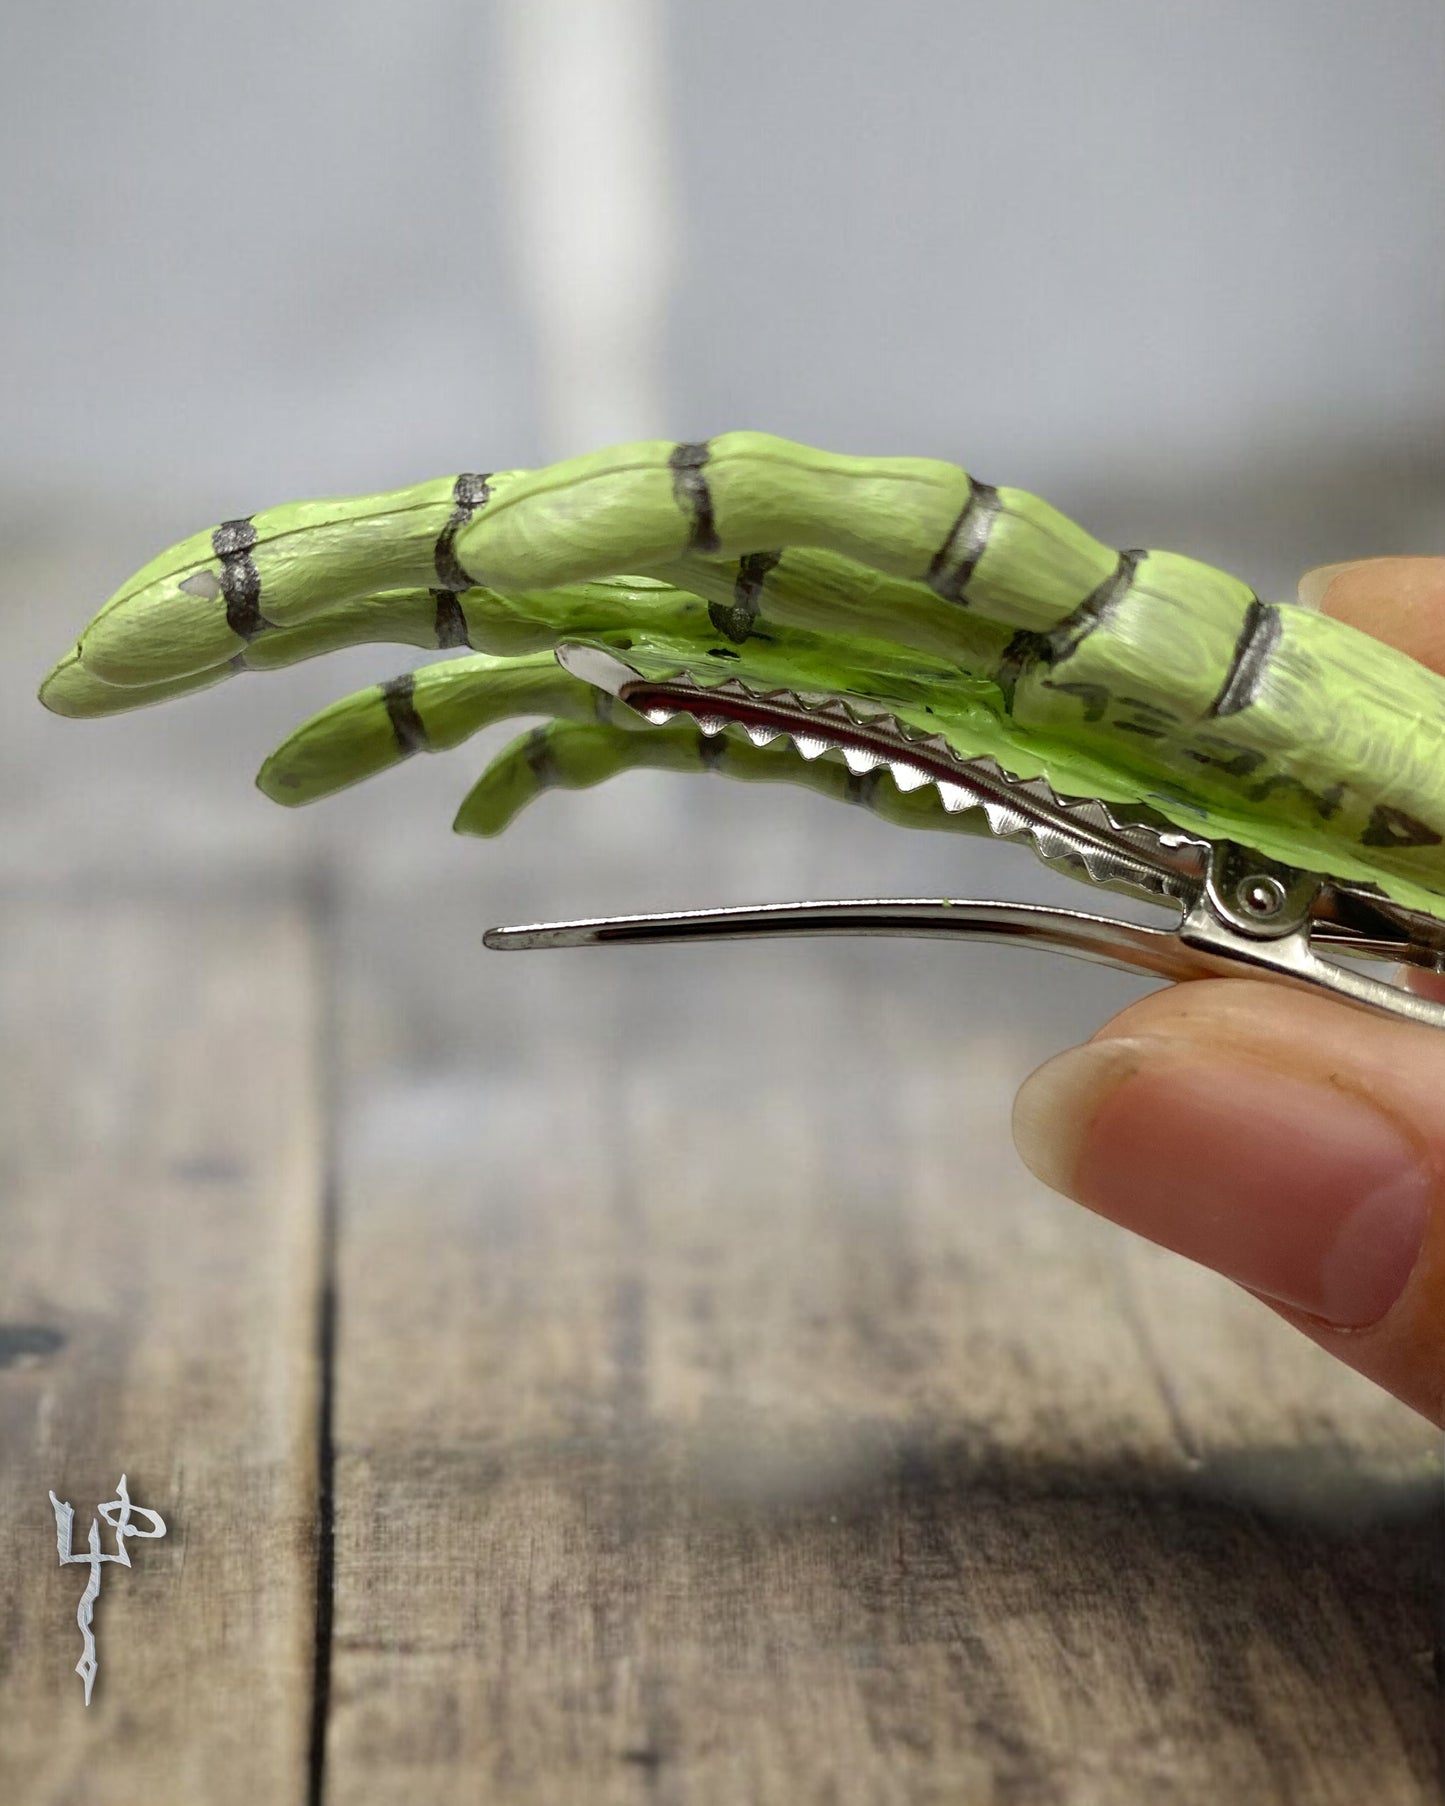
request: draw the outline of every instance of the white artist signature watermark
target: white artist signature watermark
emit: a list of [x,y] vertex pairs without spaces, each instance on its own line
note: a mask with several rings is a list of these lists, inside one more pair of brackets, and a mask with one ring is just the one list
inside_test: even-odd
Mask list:
[[[98,1514],[115,1533],[116,1554],[101,1552],[99,1522],[93,1517],[89,1532],[87,1552],[76,1553],[72,1551],[73,1509],[70,1503],[59,1500],[53,1491],[48,1492],[55,1516],[60,1563],[87,1564],[92,1572],[76,1613],[84,1648],[75,1670],[83,1679],[86,1705],[90,1703],[98,1662],[92,1623],[93,1609],[100,1590],[102,1563],[115,1562],[130,1567],[131,1561],[125,1538],[158,1538],[166,1535],[166,1525],[158,1512],[131,1504],[125,1475],[120,1476],[117,1499],[97,1505]],[[153,1527],[145,1531],[130,1522],[133,1512],[150,1520]]]

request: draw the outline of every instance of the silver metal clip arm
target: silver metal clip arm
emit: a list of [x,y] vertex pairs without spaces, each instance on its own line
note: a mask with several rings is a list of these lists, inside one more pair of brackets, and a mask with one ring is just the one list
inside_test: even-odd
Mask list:
[[657,913],[489,929],[483,937],[486,947],[501,950],[841,935],[901,936],[1028,944],[1125,970],[1142,970],[1170,980],[1226,974],[1233,969],[1225,958],[1182,945],[1175,932],[1054,907],[975,900],[868,899],[855,901],[812,901]]
[[1127,971],[1142,972],[1168,980],[1250,976],[1326,993],[1338,1000],[1445,1029],[1445,1007],[1393,984],[1361,975],[1316,955],[1304,928],[1282,937],[1256,939],[1239,933],[1201,904],[1177,927],[1157,928],[1051,906],[981,900],[868,899],[856,901],[813,901],[655,913],[493,928],[484,933],[484,945],[497,950],[843,935],[902,936],[1027,945]]

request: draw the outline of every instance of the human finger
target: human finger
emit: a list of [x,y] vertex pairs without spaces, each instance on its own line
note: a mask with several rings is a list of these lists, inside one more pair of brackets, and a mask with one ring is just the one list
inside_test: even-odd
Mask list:
[[1088,1043],[1050,1060],[1026,1081],[1015,1104],[1014,1133],[1021,1156],[1044,1182],[1111,1220],[1225,1275],[1252,1292],[1328,1350],[1438,1423],[1445,1417],[1445,1065],[1445,1038],[1436,1031],[1277,986],[1232,980],[1188,983],[1155,993],[1120,1013]]

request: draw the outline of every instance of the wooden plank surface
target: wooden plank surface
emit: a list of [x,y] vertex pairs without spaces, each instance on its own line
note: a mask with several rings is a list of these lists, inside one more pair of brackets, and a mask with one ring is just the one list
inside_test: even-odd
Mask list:
[[[317,1348],[322,1177],[315,962],[301,911],[266,899],[187,901],[158,892],[139,899],[0,898],[0,1153],[6,1178],[0,1208],[0,1541],[5,1579],[0,1662],[0,1799],[23,1806],[102,1801],[108,1806],[292,1802],[306,1798],[315,1615]],[[133,1500],[162,1512],[168,1536],[131,1544],[132,1568],[106,1565],[94,1618],[100,1667],[88,1710],[74,1666],[82,1650],[75,1612],[89,1569],[59,1564],[49,1489],[75,1506],[74,1547],[83,1548],[98,1501],[113,1499],[123,1471]]]
[[792,950],[560,955],[448,972],[447,984],[475,998],[476,1033],[420,1061],[397,1025],[445,1018],[413,965],[402,993],[371,995],[349,1031],[336,1406],[337,1580],[327,1797],[371,1804],[442,1796],[461,1777],[487,1801],[1203,1801],[1416,1802],[1438,1797],[1432,1641],[1441,1580],[1438,1459],[1432,1434],[1214,1278],[1124,1241],[1022,1176],[1002,1133],[1014,1084],[1042,1049],[994,1015],[987,1035],[962,1034],[939,990],[969,983],[946,958]]

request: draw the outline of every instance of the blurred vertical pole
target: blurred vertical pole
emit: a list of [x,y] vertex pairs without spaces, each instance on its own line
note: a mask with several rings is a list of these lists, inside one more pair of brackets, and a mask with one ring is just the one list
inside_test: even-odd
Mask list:
[[544,458],[571,455],[627,438],[661,436],[669,430],[662,369],[672,266],[670,154],[667,114],[664,0],[498,0],[501,96],[519,284],[536,348],[538,429]]

